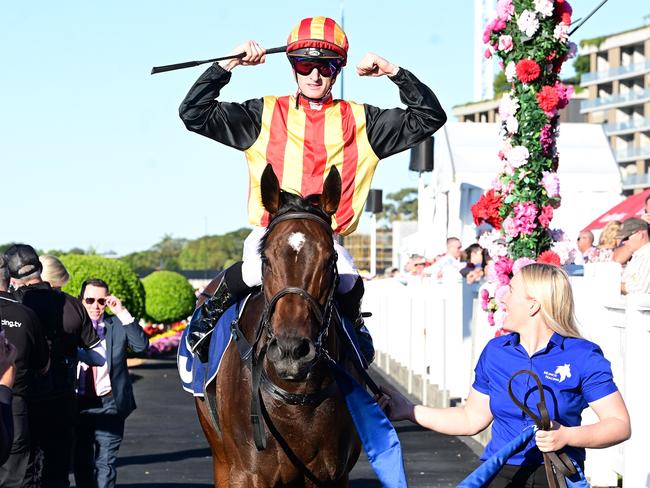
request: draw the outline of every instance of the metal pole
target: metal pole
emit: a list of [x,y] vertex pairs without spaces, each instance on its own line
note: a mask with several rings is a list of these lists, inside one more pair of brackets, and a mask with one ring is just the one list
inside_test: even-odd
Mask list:
[[593,14],[605,4],[608,0],[602,0],[599,5],[594,8],[578,25],[569,32],[569,36],[571,35],[589,19]]

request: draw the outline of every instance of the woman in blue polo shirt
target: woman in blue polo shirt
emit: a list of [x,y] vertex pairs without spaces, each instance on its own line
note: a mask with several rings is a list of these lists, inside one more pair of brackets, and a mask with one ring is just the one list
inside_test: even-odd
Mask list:
[[[408,420],[441,433],[452,435],[474,435],[485,429],[493,420],[491,440],[486,447],[481,459],[487,459],[534,422],[515,405],[508,394],[508,383],[512,375],[523,368],[535,372],[543,384],[547,406],[553,425],[550,431],[539,430],[524,449],[512,456],[490,487],[542,487],[547,486],[541,453],[562,449],[580,465],[584,464],[585,448],[604,448],[623,442],[630,437],[630,422],[625,404],[613,380],[610,364],[604,357],[598,345],[581,338],[575,322],[573,296],[567,275],[560,267],[544,264],[531,264],[521,269],[511,280],[509,292],[503,300],[507,314],[504,327],[510,334],[492,339],[483,350],[475,369],[475,379],[464,406],[449,408],[432,408],[414,404],[393,389],[385,388],[390,399],[384,402],[392,420]],[[519,375],[511,382],[515,398],[525,402],[536,414],[539,397],[534,379],[527,375]],[[596,424],[581,426],[581,413],[589,405],[600,419]]]

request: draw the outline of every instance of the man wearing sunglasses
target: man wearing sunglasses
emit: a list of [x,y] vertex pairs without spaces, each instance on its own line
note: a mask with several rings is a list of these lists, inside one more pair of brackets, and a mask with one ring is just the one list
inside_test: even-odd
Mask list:
[[[398,87],[401,99],[407,108],[386,109],[332,98],[332,89],[341,70],[347,63],[348,41],[346,34],[334,20],[324,17],[304,18],[290,33],[287,44],[287,54],[297,85],[296,96],[268,96],[239,103],[218,101],[221,90],[229,83],[232,70],[238,66],[254,66],[265,62],[265,50],[256,41],[249,41],[237,47],[232,54],[244,52],[245,57],[216,63],[201,76],[190,90],[180,107],[180,116],[188,129],[245,152],[249,171],[249,223],[255,227],[244,243],[243,261],[229,268],[222,283],[196,319],[191,322],[188,337],[188,347],[203,360],[207,360],[207,339],[218,318],[228,306],[261,282],[261,262],[257,247],[270,218],[260,200],[260,179],[266,165],[271,164],[284,190],[305,195],[320,194],[330,166],[336,166],[342,176],[342,199],[333,220],[335,234],[347,235],[355,230],[363,210],[375,169],[379,160],[413,147],[431,135],[445,123],[446,115],[433,92],[408,71],[375,54],[367,53],[355,68],[359,76],[379,77],[386,75]],[[348,252],[335,241],[340,279],[337,300],[341,312],[357,322],[361,333],[360,303],[363,293],[363,284]],[[360,338],[366,348],[364,354],[369,363],[374,353],[369,335],[364,333]]]
[[[105,361],[95,361],[80,352],[78,387],[78,417],[74,457],[74,468],[76,487],[93,486],[104,488],[116,486],[116,460],[124,432],[125,420],[136,407],[127,365],[127,350],[142,352],[148,347],[148,339],[143,330],[117,297],[110,294],[108,284],[100,279],[88,279],[82,284],[80,298],[105,349]],[[108,306],[114,315],[106,315],[105,311]]]

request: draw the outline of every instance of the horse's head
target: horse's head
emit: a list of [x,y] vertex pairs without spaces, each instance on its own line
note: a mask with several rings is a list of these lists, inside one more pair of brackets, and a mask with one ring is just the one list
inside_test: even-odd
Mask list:
[[267,165],[261,179],[262,203],[272,217],[260,247],[263,266],[262,273],[266,306],[263,319],[269,336],[267,357],[280,377],[287,380],[300,381],[304,380],[318,356],[329,325],[333,304],[333,295],[337,284],[336,261],[331,224],[331,217],[337,210],[341,194],[341,177],[334,166],[325,180],[322,194],[302,197],[282,191],[271,165]]

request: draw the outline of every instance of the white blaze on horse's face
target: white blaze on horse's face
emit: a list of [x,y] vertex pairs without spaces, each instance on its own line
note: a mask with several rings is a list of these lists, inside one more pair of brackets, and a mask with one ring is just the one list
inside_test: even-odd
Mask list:
[[296,259],[298,254],[304,245],[306,241],[305,235],[300,232],[294,232],[289,236],[288,241],[289,246],[296,252]]

